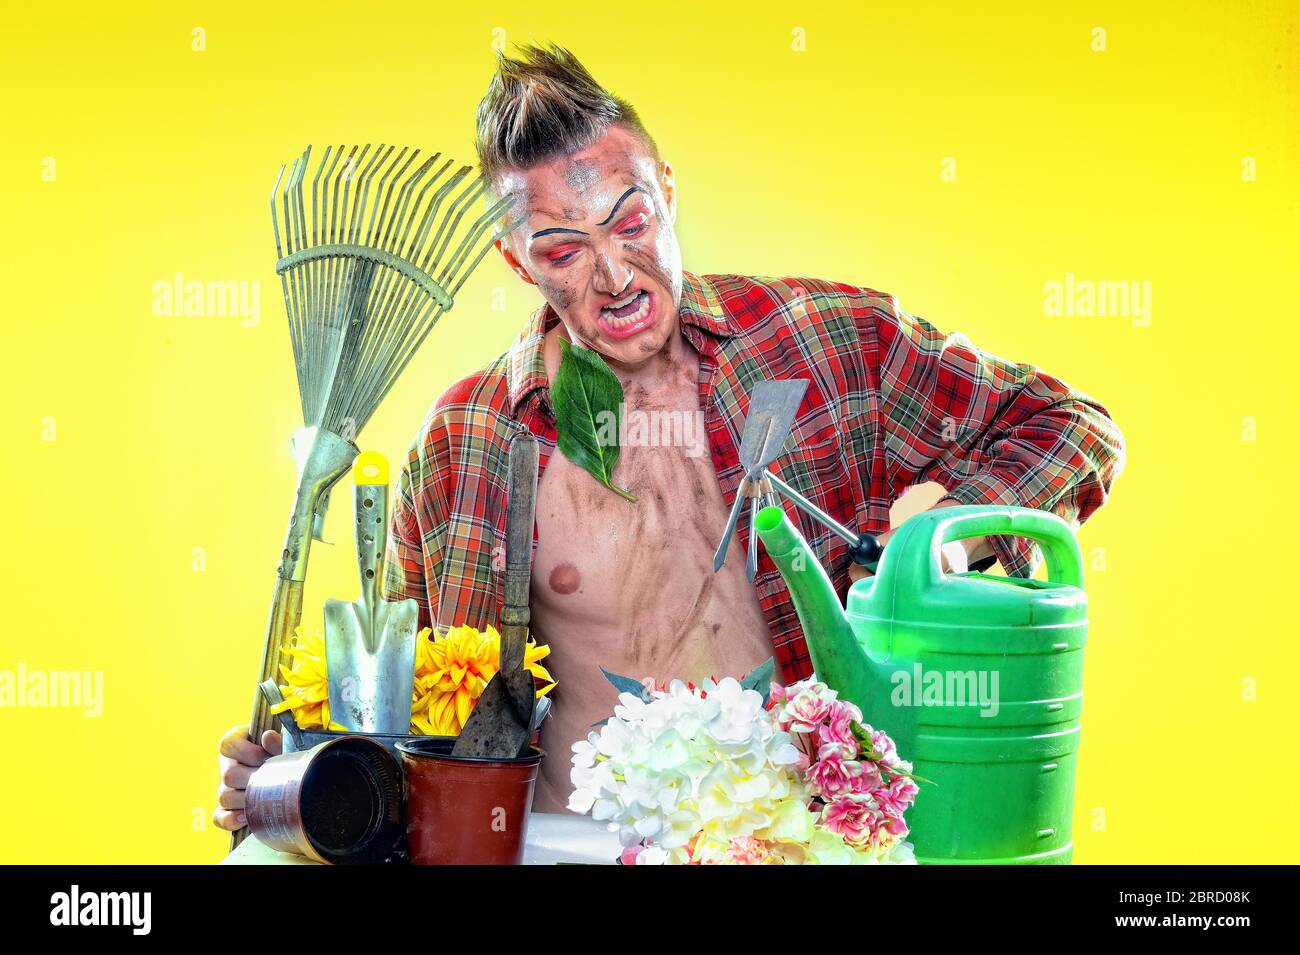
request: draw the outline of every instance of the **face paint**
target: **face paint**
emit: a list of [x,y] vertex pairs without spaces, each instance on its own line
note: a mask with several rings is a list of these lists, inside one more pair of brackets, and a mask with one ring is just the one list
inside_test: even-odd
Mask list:
[[581,194],[585,192],[599,181],[600,177],[599,169],[589,161],[580,159],[574,161],[565,172],[565,183],[576,193]]
[[638,368],[658,353],[677,331],[682,280],[680,252],[668,203],[662,188],[659,165],[638,137],[615,126],[578,154],[525,170],[510,170],[501,178],[504,190],[528,197],[527,222],[516,232],[515,256],[563,322],[571,340],[600,352],[611,363]]

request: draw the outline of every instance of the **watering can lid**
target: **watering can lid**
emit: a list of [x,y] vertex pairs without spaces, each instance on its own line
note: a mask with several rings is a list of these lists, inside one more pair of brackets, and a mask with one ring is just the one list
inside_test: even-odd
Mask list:
[[[966,505],[923,512],[906,521],[888,543],[874,577],[857,582],[849,591],[847,609],[850,616],[962,627],[968,629],[1015,627],[1045,627],[1086,622],[1087,612],[1079,547],[1069,526],[1055,514],[1026,508],[978,505]],[[938,555],[942,544],[970,537],[1004,535],[1027,538],[1041,545],[1046,561],[1048,581],[1041,581],[977,573],[943,574]]]

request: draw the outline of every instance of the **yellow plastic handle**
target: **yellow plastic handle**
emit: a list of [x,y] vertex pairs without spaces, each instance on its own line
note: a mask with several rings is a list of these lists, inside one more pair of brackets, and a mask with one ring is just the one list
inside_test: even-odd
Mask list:
[[359,454],[354,463],[352,471],[354,484],[358,486],[372,486],[387,485],[389,478],[388,462],[382,453],[374,451],[366,451]]

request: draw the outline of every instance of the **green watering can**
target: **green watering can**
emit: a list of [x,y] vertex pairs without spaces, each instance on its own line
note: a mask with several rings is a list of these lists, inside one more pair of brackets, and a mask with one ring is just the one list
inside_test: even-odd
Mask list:
[[[1069,864],[1072,852],[1071,825],[1082,698],[1083,651],[1087,624],[1080,549],[1068,525],[1054,514],[1032,509],[995,506],[961,506],[928,511],[912,517],[891,538],[872,577],[854,583],[842,608],[826,573],[780,506],[760,510],[755,529],[791,591],[817,677],[861,708],[866,722],[889,733],[924,782],[907,819],[918,862],[935,864]],[[943,574],[939,551],[944,543],[988,535],[1009,535],[1037,541],[1045,555],[1049,583],[979,573]]]

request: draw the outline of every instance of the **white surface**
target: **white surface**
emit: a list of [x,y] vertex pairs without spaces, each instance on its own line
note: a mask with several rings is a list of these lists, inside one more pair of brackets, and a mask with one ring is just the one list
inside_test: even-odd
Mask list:
[[[560,863],[614,864],[621,850],[617,834],[606,831],[603,824],[596,822],[589,817],[573,814],[531,813],[529,819],[524,862],[529,865],[549,865]],[[221,864],[238,865],[311,865],[316,864],[300,856],[278,852],[266,846],[251,836],[223,860]]]
[[534,813],[530,815],[525,851],[525,865],[548,865],[560,862],[600,864],[614,864],[622,849],[616,832],[608,832],[603,823],[596,822],[591,817],[573,814]]

